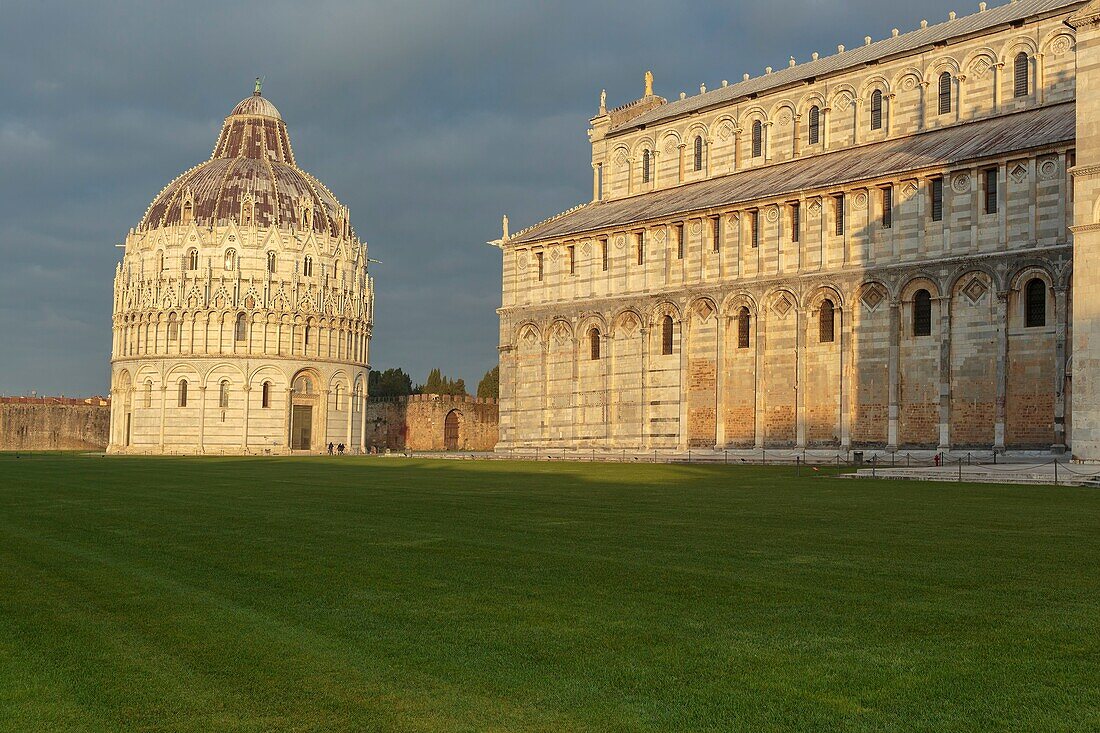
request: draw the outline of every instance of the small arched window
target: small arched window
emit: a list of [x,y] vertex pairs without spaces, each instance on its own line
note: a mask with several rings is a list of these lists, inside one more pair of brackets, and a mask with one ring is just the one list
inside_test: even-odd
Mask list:
[[307,347],[310,344],[312,327],[312,321],[308,321],[304,327],[304,343]]
[[228,408],[229,404],[229,384],[228,380],[221,380],[219,387],[219,408]]
[[190,224],[193,220],[193,203],[188,200],[183,203],[181,210],[181,222],[184,226]]
[[674,336],[674,325],[673,318],[669,315],[665,315],[662,320],[662,355],[669,355],[673,354]]
[[696,136],[694,142],[694,171],[701,171],[703,167],[703,138],[700,136]]
[[932,320],[931,307],[931,296],[928,290],[920,289],[914,295],[912,308],[913,334],[916,337],[927,336],[931,335],[931,324]]
[[821,120],[820,117],[820,107],[816,105],[809,110],[808,131],[809,145],[816,145],[820,143]]
[[236,251],[233,249],[229,249],[225,252],[224,261],[224,269],[227,271],[232,271],[236,269]]
[[753,123],[752,130],[752,157],[755,158],[761,157],[763,153],[763,126],[761,121],[758,120]]
[[881,90],[875,90],[872,95],[871,100],[871,130],[881,130],[883,125],[883,95]]
[[270,408],[271,386],[270,382],[265,381],[262,385],[261,400],[261,404],[262,408]]
[[153,385],[151,380],[146,380],[145,385],[144,402],[144,406],[148,408],[152,407],[152,393]]
[[179,333],[177,316],[174,312],[169,314],[168,319],[167,337],[169,342],[175,342],[178,338]]
[[309,277],[313,275],[313,261],[311,256],[305,256],[303,263],[303,275]]
[[188,383],[186,379],[182,379],[179,383],[178,388],[178,406],[182,408],[187,407],[188,389]]
[[834,303],[830,300],[826,299],[822,303],[819,310],[819,343],[832,343],[834,340]]
[[187,261],[187,269],[190,271],[194,271],[198,270],[198,265],[199,257],[197,249],[192,249],[188,252]]
[[938,113],[942,115],[952,112],[952,77],[950,73],[945,71],[939,75],[938,94]]
[[1028,96],[1030,92],[1030,65],[1028,54],[1024,52],[1020,52],[1015,56],[1014,63],[1014,97],[1019,98]]
[[272,274],[276,273],[277,261],[277,257],[276,253],[272,251],[267,253],[267,271]]
[[642,162],[642,177],[643,183],[649,183],[651,180],[651,151],[647,149],[643,151]]
[[235,330],[235,340],[238,342],[243,342],[247,340],[247,336],[248,326],[246,314],[240,313],[236,315]]
[[157,273],[163,272],[165,260],[163,251],[157,253]]
[[598,329],[594,327],[589,331],[590,351],[590,356],[591,360],[595,361],[600,359],[600,333]]
[[1028,282],[1025,292],[1026,302],[1026,328],[1043,327],[1047,326],[1046,317],[1047,291],[1045,282],[1037,277]]
[[738,349],[748,349],[750,346],[750,337],[751,315],[748,307],[742,307],[739,312],[738,321]]
[[336,384],[334,392],[334,408],[336,412],[342,411],[343,396],[342,391],[342,385]]

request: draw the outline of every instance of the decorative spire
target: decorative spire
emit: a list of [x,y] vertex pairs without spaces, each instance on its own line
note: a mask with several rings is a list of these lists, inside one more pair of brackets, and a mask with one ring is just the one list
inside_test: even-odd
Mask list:
[[653,88],[653,76],[652,71],[647,71],[645,75],[645,98],[651,97],[654,95]]
[[263,78],[258,76],[255,80],[255,85],[253,95],[256,96],[260,96],[263,82]]

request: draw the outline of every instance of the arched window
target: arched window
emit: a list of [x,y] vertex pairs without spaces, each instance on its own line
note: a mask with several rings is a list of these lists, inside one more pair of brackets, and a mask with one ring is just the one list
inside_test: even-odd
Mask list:
[[174,313],[170,313],[168,317],[168,331],[167,335],[169,343],[177,341],[179,333],[177,315]]
[[1034,278],[1027,283],[1026,290],[1026,327],[1043,327],[1047,326],[1046,317],[1046,307],[1047,301],[1046,284],[1042,279]]
[[243,342],[247,340],[247,333],[248,327],[246,314],[240,313],[236,315],[235,330],[235,340],[238,342]]
[[642,162],[642,175],[643,183],[650,183],[651,179],[651,151],[647,149],[643,151]]
[[313,272],[313,261],[311,256],[305,256],[303,263],[303,275],[308,277],[312,276]]
[[178,390],[178,406],[182,408],[187,407],[188,387],[188,383],[186,379],[182,379],[179,383]]
[[146,408],[150,408],[152,405],[152,392],[153,386],[151,380],[146,380],[145,384],[144,405]]
[[276,273],[277,259],[276,253],[272,251],[267,253],[267,271],[272,274]]
[[942,115],[952,112],[952,77],[950,73],[945,71],[939,75],[938,94],[938,113]]
[[229,404],[229,384],[228,380],[221,380],[219,387],[219,408],[228,408]]
[[738,321],[738,349],[748,349],[750,346],[750,336],[751,316],[748,307],[742,307],[739,312]]
[[928,290],[922,289],[916,292],[914,296],[912,309],[913,335],[918,337],[931,335],[931,323],[932,319],[931,310],[931,296]]
[[225,252],[224,261],[224,269],[227,271],[232,271],[236,269],[236,251],[233,249],[229,249]]
[[830,300],[826,299],[822,303],[819,310],[819,343],[832,343],[834,340],[834,303]]
[[193,203],[190,201],[185,201],[182,206],[181,213],[181,223],[184,225],[190,224],[193,220]]
[[194,271],[198,270],[198,265],[199,257],[197,249],[191,249],[188,253],[187,263],[188,263],[187,269],[190,271]]
[[820,143],[821,120],[820,117],[820,107],[816,105],[809,110],[808,131],[809,145],[816,145]]
[[304,343],[307,347],[310,343],[312,326],[312,321],[307,321],[304,327]]
[[875,90],[872,95],[871,102],[871,130],[881,130],[883,125],[883,95],[881,90]]
[[165,259],[163,251],[157,253],[157,273],[163,272],[164,268]]
[[761,157],[763,152],[763,126],[761,121],[758,120],[753,123],[752,130],[752,157],[755,158]]
[[1030,66],[1028,54],[1024,52],[1019,52],[1014,59],[1014,97],[1019,98],[1028,96],[1030,92]]
[[600,333],[598,329],[594,327],[589,331],[590,351],[590,358],[594,361],[600,359]]
[[703,167],[703,140],[701,136],[696,136],[694,143],[694,171],[701,171]]
[[261,404],[262,408],[270,408],[271,386],[270,382],[265,381],[262,385],[262,399]]
[[342,385],[336,384],[334,392],[334,408],[336,412],[342,411]]
[[673,338],[674,322],[671,316],[667,315],[662,318],[662,355],[671,355],[673,352]]

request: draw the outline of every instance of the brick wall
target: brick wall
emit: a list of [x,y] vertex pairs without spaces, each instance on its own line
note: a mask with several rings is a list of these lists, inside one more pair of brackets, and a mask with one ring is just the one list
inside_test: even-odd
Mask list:
[[101,399],[83,400],[56,398],[0,398],[0,450],[102,450],[106,448],[109,436],[110,410],[109,402]]
[[491,451],[498,441],[498,407],[497,400],[437,395],[413,395],[409,397],[390,401],[369,402],[367,408],[367,447],[383,450],[445,451],[445,428],[448,415],[454,412],[458,421],[458,436],[457,451]]

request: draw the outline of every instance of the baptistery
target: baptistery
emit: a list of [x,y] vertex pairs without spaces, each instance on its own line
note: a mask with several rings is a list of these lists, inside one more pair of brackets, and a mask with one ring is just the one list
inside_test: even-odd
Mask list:
[[177,177],[155,197],[136,228],[129,230],[114,281],[112,367],[111,453],[260,454],[325,451],[330,444],[363,450],[369,345],[373,321],[374,285],[368,271],[367,246],[352,228],[349,212],[325,185],[297,165],[285,121],[257,84],[253,94],[239,103],[224,122],[210,158]]

